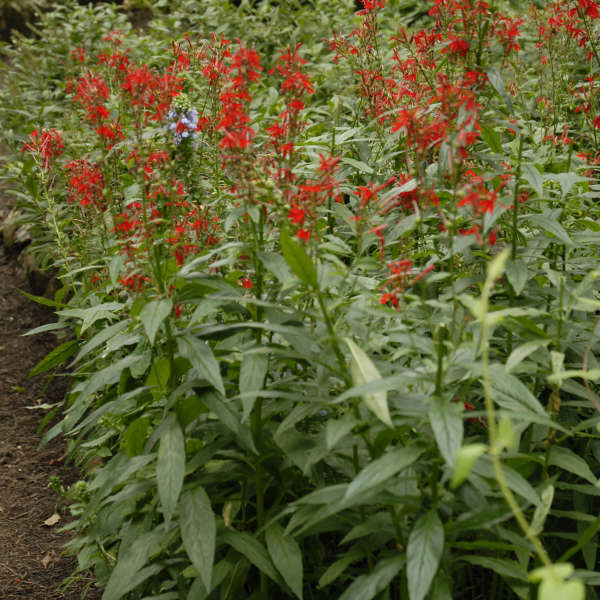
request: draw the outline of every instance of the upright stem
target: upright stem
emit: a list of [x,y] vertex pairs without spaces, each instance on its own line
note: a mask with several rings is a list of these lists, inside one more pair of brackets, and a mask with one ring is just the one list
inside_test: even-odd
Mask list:
[[[500,490],[527,539],[531,541],[542,563],[546,566],[552,566],[552,562],[548,555],[539,538],[532,530],[517,501],[507,484],[503,473],[500,456],[502,451],[498,438],[498,432],[491,384],[489,360],[489,338],[490,334],[488,317],[489,305],[489,298],[495,279],[500,273],[495,274],[489,273],[482,290],[480,319],[481,323],[481,344],[483,384],[489,437],[490,453],[494,471]],[[502,260],[501,254],[494,260]],[[506,253],[503,259],[506,260]]]
[[317,297],[330,338],[335,355],[342,374],[347,383],[349,383],[349,379],[347,371],[346,362],[342,353],[338,337],[325,304],[324,298],[322,292],[317,289]]
[[521,131],[519,139],[519,144],[517,166],[515,176],[515,182],[513,194],[512,232],[512,247],[511,256],[512,260],[516,260],[517,256],[518,228],[518,211],[519,183],[521,172],[521,168],[523,148],[523,134]]
[[66,245],[64,239],[64,233],[58,223],[56,215],[56,209],[46,174],[41,165],[38,165],[40,172],[40,177],[45,201],[46,200],[48,207],[48,211],[52,221],[52,225],[57,242],[58,248],[64,262],[68,279],[74,295],[77,296],[77,290],[72,276],[71,275],[71,267]]

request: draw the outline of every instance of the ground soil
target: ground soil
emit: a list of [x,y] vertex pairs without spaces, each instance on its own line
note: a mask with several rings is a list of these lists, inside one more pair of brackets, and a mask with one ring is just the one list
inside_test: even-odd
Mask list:
[[[63,544],[69,540],[69,534],[60,529],[69,519],[68,509],[49,485],[50,476],[57,475],[66,485],[80,478],[76,469],[64,462],[65,442],[57,438],[38,450],[40,436],[37,432],[45,412],[39,405],[60,402],[65,396],[66,381],[60,379],[28,378],[30,369],[57,345],[56,338],[50,334],[22,338],[26,331],[52,320],[52,312],[19,294],[18,289],[28,290],[28,280],[13,256],[7,256],[0,246],[0,600],[73,600],[85,597],[91,600],[101,597],[88,575],[66,589],[59,589],[60,584],[76,569],[76,559],[63,554]],[[57,511],[61,521],[51,527],[43,523]]]

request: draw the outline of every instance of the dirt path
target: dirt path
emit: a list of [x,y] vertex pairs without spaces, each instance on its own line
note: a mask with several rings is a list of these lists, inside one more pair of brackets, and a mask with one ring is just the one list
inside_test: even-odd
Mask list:
[[[77,479],[77,471],[61,462],[66,446],[61,440],[54,440],[39,451],[37,447],[41,437],[36,433],[45,412],[35,408],[38,404],[58,402],[65,395],[65,382],[57,379],[48,380],[41,377],[30,379],[28,373],[56,344],[55,338],[49,334],[22,338],[23,333],[52,319],[52,314],[49,310],[30,301],[18,292],[17,288],[29,290],[27,279],[14,258],[6,256],[0,246],[0,600],[78,600],[91,581],[78,581],[66,590],[56,589],[75,567],[77,560],[62,555],[62,546],[70,537],[59,529],[68,519],[68,513],[62,506],[57,509],[61,519],[57,525],[48,526],[43,523],[55,513],[58,500],[56,493],[48,486],[51,475],[56,475],[66,484]],[[85,597],[89,599],[100,598],[93,587]]]

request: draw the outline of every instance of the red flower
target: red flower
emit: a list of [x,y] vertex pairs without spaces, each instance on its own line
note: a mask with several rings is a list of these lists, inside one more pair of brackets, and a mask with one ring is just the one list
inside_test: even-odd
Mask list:
[[301,225],[304,221],[306,217],[306,211],[300,208],[293,207],[289,210],[288,214],[288,218],[293,224]]
[[69,175],[69,188],[70,194],[68,202],[77,201],[81,207],[85,207],[94,206],[102,211],[106,209],[106,203],[103,197],[104,187],[102,173],[99,165],[90,163],[87,159],[78,159],[67,164],[65,168]]
[[49,169],[50,159],[55,156],[60,156],[64,148],[64,144],[61,135],[55,130],[42,130],[36,129],[29,135],[29,142],[22,145],[21,152],[28,151],[33,155],[39,156],[42,168],[47,171]]
[[578,0],[579,5],[585,12],[585,14],[593,20],[600,18],[600,15],[598,7],[598,3],[591,0]]

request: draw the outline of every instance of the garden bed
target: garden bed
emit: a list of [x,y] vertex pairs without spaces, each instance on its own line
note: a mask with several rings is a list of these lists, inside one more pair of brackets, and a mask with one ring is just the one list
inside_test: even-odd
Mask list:
[[56,346],[32,371],[50,380],[67,370],[72,383],[43,440],[67,439],[69,457],[86,471],[85,481],[66,487],[75,536],[68,544],[82,570],[92,569],[107,600],[268,600],[272,598],[363,600],[582,599],[599,586],[600,364],[600,216],[598,172],[600,161],[600,4],[591,0],[576,0],[515,8],[510,2],[435,0],[427,6],[407,0],[349,2],[229,2],[179,0],[137,32],[116,6],[61,6],[43,16],[37,40],[19,38],[4,52],[10,60],[0,105],[12,154],[2,171],[21,210],[17,220],[28,231],[30,266],[58,275],[37,300],[55,310],[55,319],[33,333],[56,336]]

